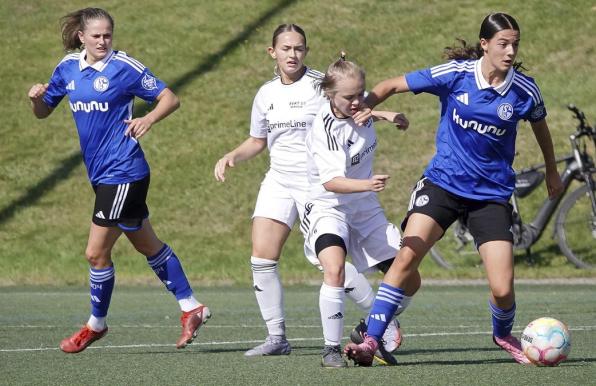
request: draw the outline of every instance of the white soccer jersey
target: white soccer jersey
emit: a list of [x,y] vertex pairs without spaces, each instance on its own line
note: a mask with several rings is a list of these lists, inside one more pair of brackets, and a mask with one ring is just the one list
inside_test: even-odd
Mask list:
[[339,119],[334,114],[328,101],[321,109],[315,118],[312,128],[306,137],[307,157],[307,174],[310,187],[309,200],[318,206],[330,208],[335,207],[345,213],[350,213],[360,210],[358,205],[353,205],[359,201],[370,202],[365,198],[372,198],[376,202],[376,192],[346,193],[336,193],[325,190],[323,184],[337,177],[343,177],[355,179],[368,179],[372,177],[374,155],[377,145],[377,140],[372,119],[362,126],[357,126],[352,118]]
[[318,90],[317,85],[323,77],[322,73],[306,68],[305,74],[297,81],[291,84],[283,84],[279,76],[266,83],[260,88],[255,97],[252,109],[250,135],[257,138],[267,138],[271,169],[283,174],[291,174],[293,178],[306,175],[306,159],[305,138],[307,133],[311,128],[314,117],[326,100]]

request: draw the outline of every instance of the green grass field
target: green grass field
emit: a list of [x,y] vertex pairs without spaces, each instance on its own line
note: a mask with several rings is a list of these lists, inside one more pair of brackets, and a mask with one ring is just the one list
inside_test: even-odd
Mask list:
[[[201,330],[198,340],[184,350],[176,350],[174,343],[179,333],[177,305],[165,290],[117,287],[113,298],[109,320],[110,334],[80,354],[63,354],[57,347],[60,340],[74,331],[87,318],[89,294],[82,288],[24,288],[0,289],[0,384],[13,385],[94,384],[127,385],[146,384],[247,385],[335,385],[382,384],[570,385],[593,385],[596,374],[596,309],[594,305],[594,285],[517,285],[518,313],[514,330],[517,335],[528,322],[538,317],[549,315],[565,321],[571,329],[572,347],[569,359],[556,368],[527,367],[516,364],[492,343],[490,321],[486,303],[487,292],[485,286],[424,286],[401,319],[405,341],[397,353],[398,367],[327,369],[320,368],[320,350],[323,344],[318,309],[318,287],[289,287],[286,292],[288,337],[293,347],[292,355],[284,357],[243,358],[244,351],[260,342],[266,333],[250,287],[209,288],[197,291],[198,297],[212,308],[213,317]],[[351,304],[347,304],[345,336],[361,316],[360,312]]]

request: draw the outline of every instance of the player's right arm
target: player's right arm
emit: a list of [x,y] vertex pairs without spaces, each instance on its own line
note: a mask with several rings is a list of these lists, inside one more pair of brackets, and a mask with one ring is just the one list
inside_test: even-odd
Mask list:
[[328,191],[336,193],[354,193],[371,191],[375,192],[379,192],[385,189],[389,175],[374,175],[369,179],[359,179],[347,178],[342,176],[338,176],[323,184],[324,188]]
[[251,136],[236,148],[222,157],[216,164],[214,170],[214,175],[217,181],[225,182],[225,172],[227,167],[234,167],[236,163],[250,159],[254,157],[264,150],[267,146],[267,138],[260,138]]
[[50,84],[43,84],[39,83],[32,86],[28,93],[28,97],[30,98],[32,111],[37,118],[42,119],[48,117],[52,113],[53,109],[45,103],[43,99]]

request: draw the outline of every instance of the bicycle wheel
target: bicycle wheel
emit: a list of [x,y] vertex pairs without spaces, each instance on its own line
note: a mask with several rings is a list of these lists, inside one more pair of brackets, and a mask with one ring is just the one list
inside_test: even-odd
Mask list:
[[593,211],[587,185],[584,185],[571,193],[562,201],[561,206],[556,218],[555,228],[558,245],[562,252],[572,264],[579,268],[592,268],[596,267],[596,215]]
[[434,261],[440,266],[446,269],[452,269],[460,267],[473,266],[478,266],[482,264],[481,259],[476,248],[472,237],[466,227],[457,220],[445,233],[443,237],[431,248],[430,253]]

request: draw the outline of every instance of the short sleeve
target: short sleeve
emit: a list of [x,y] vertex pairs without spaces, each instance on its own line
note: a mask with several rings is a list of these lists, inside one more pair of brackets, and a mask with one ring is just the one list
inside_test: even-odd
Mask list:
[[251,116],[250,136],[257,138],[266,138],[268,134],[267,122],[266,113],[266,108],[264,105],[264,103],[261,90],[259,90],[253,101]]
[[414,71],[406,74],[405,76],[409,90],[416,94],[424,92],[439,96],[449,94],[451,87],[456,76],[461,73],[463,69],[470,66],[469,62],[452,61],[447,63],[430,68]]
[[166,84],[158,78],[154,76],[152,72],[146,66],[140,74],[137,71],[137,76],[132,78],[132,82],[128,86],[128,92],[148,102],[153,102],[166,87]]
[[48,83],[48,88],[43,98],[44,103],[50,107],[55,108],[60,102],[67,93],[65,82],[62,76],[61,70],[60,66],[57,66],[54,71]]
[[326,129],[322,124],[312,128],[312,140],[310,144],[311,147],[310,152],[319,174],[322,185],[336,177],[345,177],[346,173],[346,162],[347,156],[343,145],[338,139],[336,130],[335,133],[332,128]]

